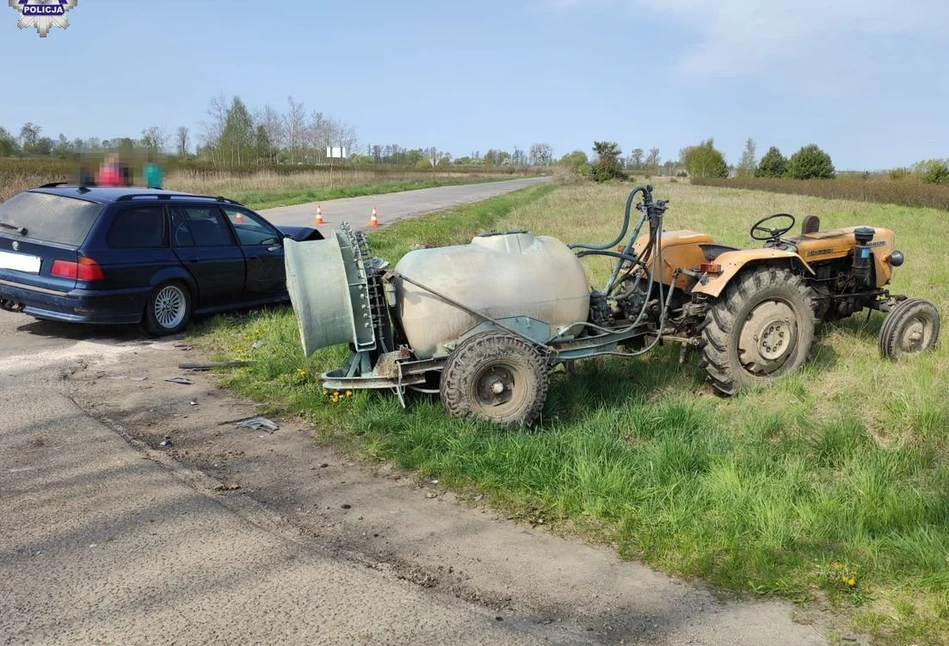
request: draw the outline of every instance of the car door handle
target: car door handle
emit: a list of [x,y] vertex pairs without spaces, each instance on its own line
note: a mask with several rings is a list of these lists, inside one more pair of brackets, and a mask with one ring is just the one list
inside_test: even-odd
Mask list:
[[199,262],[200,258],[196,256],[187,257],[186,262],[192,263],[196,263]]
[[278,245],[275,245],[268,247],[267,251],[270,252],[276,252],[280,250],[282,246]]

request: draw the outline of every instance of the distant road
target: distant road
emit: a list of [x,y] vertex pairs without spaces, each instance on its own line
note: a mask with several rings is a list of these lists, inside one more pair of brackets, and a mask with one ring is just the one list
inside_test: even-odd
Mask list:
[[[368,225],[373,207],[377,208],[377,214],[380,224],[389,224],[398,220],[462,204],[483,200],[526,187],[551,181],[551,177],[533,178],[440,187],[325,201],[319,203],[326,224],[319,228],[327,232],[343,221],[349,222],[354,228],[365,229]],[[276,224],[297,225],[313,225],[317,202],[260,210],[267,219]]]

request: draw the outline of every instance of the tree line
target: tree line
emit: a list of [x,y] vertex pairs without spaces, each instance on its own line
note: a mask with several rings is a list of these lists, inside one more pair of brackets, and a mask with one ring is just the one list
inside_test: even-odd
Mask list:
[[[139,137],[68,139],[62,133],[55,139],[45,135],[41,126],[31,122],[24,124],[16,134],[0,126],[0,157],[18,156],[65,157],[110,150],[125,151],[142,150],[157,154],[175,154],[180,159],[201,160],[218,167],[244,167],[256,165],[345,163],[358,166],[377,165],[409,166],[432,169],[450,164],[462,166],[550,166],[553,162],[553,148],[547,143],[533,143],[526,150],[515,145],[513,152],[492,148],[483,153],[478,151],[456,158],[450,153],[434,146],[410,148],[397,144],[360,144],[356,129],[345,122],[317,110],[308,111],[304,104],[290,96],[282,112],[269,104],[258,110],[250,109],[239,96],[229,97],[222,94],[210,99],[197,134],[184,125],[172,131],[156,125],[143,129]],[[327,154],[328,147],[346,150],[345,160],[338,160]]]

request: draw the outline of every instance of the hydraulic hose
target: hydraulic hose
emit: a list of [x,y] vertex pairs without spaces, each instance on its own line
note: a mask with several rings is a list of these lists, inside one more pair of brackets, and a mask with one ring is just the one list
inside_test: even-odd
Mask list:
[[[572,243],[568,245],[569,248],[574,249],[605,250],[615,247],[624,240],[629,227],[632,203],[634,198],[637,193],[643,193],[644,199],[648,197],[647,187],[637,186],[630,193],[627,199],[624,212],[624,221],[622,230],[618,237],[612,242],[602,245],[596,245],[588,243]],[[645,212],[637,227],[637,232],[640,230],[645,217]]]

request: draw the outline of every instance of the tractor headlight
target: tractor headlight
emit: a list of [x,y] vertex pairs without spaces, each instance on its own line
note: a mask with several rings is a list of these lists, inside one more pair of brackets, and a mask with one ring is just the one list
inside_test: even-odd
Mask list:
[[887,261],[890,265],[894,267],[898,267],[903,264],[905,259],[903,253],[897,250],[895,250],[888,256]]

